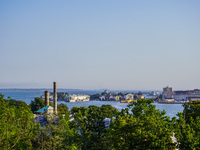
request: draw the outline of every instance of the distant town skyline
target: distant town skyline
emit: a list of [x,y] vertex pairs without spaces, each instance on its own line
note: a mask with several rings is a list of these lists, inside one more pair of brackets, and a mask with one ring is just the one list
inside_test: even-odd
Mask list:
[[195,0],[189,1],[184,0],[154,1],[133,1],[129,0],[125,1],[113,0],[108,1],[104,0],[98,1],[63,1],[39,1],[12,0],[8,1],[0,1],[0,71],[0,89],[9,88],[52,88],[52,82],[56,80],[58,88],[73,89],[99,89],[122,90],[162,90],[163,87],[169,86],[176,90],[200,89],[200,19],[200,1]]

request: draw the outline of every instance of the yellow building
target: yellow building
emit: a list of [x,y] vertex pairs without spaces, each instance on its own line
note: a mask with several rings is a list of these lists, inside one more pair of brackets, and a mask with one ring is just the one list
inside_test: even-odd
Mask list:
[[119,101],[120,99],[121,98],[117,95],[115,96],[114,97],[115,101]]
[[144,95],[138,95],[138,97],[137,95],[138,99],[144,99]]

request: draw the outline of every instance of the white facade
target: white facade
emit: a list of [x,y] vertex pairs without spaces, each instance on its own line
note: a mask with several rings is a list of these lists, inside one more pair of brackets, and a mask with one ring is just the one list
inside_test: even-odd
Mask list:
[[124,97],[125,100],[129,99],[133,100],[134,99],[134,95],[130,93],[128,95],[127,93]]
[[101,100],[105,100],[105,96],[103,95],[104,96],[100,96],[99,99]]
[[145,97],[145,99],[156,99],[158,97],[155,95],[147,95],[143,97]]
[[187,101],[188,97],[188,95],[186,94],[174,94],[173,97],[176,101]]
[[76,102],[85,101],[89,101],[90,100],[90,96],[88,95],[70,95],[68,96],[64,99],[68,102]]

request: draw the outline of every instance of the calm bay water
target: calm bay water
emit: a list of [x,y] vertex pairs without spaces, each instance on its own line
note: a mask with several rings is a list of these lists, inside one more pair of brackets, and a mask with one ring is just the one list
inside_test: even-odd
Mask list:
[[[12,98],[13,99],[25,101],[28,105],[33,100],[34,100],[35,97],[39,97],[43,95],[46,89],[0,89],[0,93],[2,93],[7,100],[7,98],[8,96]],[[119,110],[126,108],[127,104],[128,103],[123,103],[112,101],[95,101],[83,102],[79,102],[71,103],[62,101],[58,101],[58,104],[62,103],[66,104],[69,108],[70,109],[75,106],[80,107],[82,106],[87,107],[91,105],[101,106],[104,104],[109,104],[118,109]],[[155,106],[156,104],[156,109],[163,110],[165,109],[166,111],[166,115],[172,118],[173,117],[175,117],[178,112],[182,112],[183,110],[182,104],[168,104],[154,103]],[[100,93],[103,91],[99,90],[68,90],[58,89],[58,92],[66,92],[70,94],[91,94]],[[52,92],[51,90],[48,91]]]

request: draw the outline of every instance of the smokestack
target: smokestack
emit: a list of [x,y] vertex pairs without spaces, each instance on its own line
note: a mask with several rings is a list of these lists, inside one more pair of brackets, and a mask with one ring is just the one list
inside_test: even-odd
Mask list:
[[57,114],[57,87],[56,82],[52,83],[54,84],[54,113]]
[[45,91],[45,106],[49,106],[49,91]]

